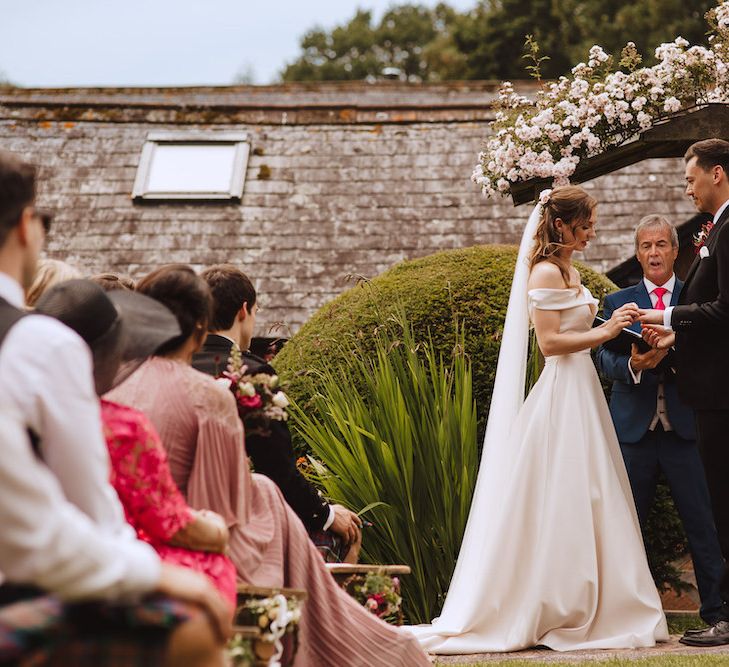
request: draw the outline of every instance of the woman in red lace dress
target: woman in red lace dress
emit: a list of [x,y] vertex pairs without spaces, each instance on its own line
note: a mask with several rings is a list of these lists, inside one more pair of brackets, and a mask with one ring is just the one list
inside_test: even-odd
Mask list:
[[[141,412],[106,401],[101,401],[101,412],[110,461],[110,480],[122,503],[127,520],[135,530],[139,538],[149,543],[165,561],[192,569],[208,576],[227,602],[231,616],[235,604],[236,582],[235,566],[223,553],[227,548],[229,533],[224,520],[220,515],[204,510],[193,510],[187,504],[172,479],[165,451],[153,426]],[[156,301],[131,292],[114,294],[111,298],[117,317],[107,331],[88,341],[93,359],[94,382],[99,397],[111,387],[117,377],[124,377],[137,368],[139,363],[162,344],[179,334],[179,326],[175,316]],[[100,288],[87,281],[76,281],[48,296],[41,309],[57,318],[78,332],[84,321],[83,295]]]
[[111,462],[111,481],[123,505],[127,520],[135,529],[139,538],[153,546],[163,560],[193,569],[207,575],[233,607],[236,595],[236,575],[234,563],[220,552],[226,548],[228,533],[227,528],[219,516],[204,510],[191,510],[172,479],[165,451],[153,426],[143,414],[129,407],[102,400],[101,405],[103,426]]

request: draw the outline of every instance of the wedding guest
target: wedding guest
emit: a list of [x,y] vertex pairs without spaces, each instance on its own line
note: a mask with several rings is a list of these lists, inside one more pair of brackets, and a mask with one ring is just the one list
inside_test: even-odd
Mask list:
[[[235,567],[223,553],[228,544],[228,530],[222,517],[207,510],[196,511],[189,508],[171,478],[165,452],[156,432],[144,415],[130,408],[102,400],[101,410],[105,436],[111,460],[111,482],[123,505],[127,521],[135,528],[138,538],[152,545],[164,561],[179,564],[207,575],[229,602],[231,615],[236,603]],[[110,391],[124,360],[128,364],[147,358],[155,349],[181,333],[175,316],[158,302],[130,291],[113,292],[110,299],[100,286],[89,280],[71,280],[48,290],[38,302],[37,312],[55,317],[78,333],[90,346],[94,362],[94,373],[97,395]],[[134,327],[134,321],[144,323],[143,327]]]
[[[353,512],[341,505],[329,505],[316,489],[298,470],[287,423],[279,421],[271,423],[267,433],[246,434],[246,447],[256,472],[266,475],[276,483],[287,502],[304,524],[319,548],[327,553],[334,552],[333,560],[356,562],[361,544],[361,519]],[[249,349],[253,335],[258,307],[256,290],[248,277],[235,266],[222,264],[208,268],[200,274],[210,288],[213,298],[213,313],[209,326],[210,330],[201,350],[193,356],[193,367],[217,378],[226,369],[232,348],[236,344],[242,352],[243,360],[250,374],[276,375],[274,368],[263,359],[251,353]]]
[[79,335],[55,319],[38,315],[22,316],[24,305],[23,288],[29,286],[35,274],[49,219],[40,217],[35,208],[35,169],[9,156],[1,156],[0,161],[0,259],[0,297],[5,303],[5,339],[0,352],[0,391],[6,404],[15,408],[26,422],[40,455],[59,481],[67,498],[89,516],[103,530],[134,538],[134,532],[126,522],[117,495],[109,483],[109,458],[103,437],[89,348]]
[[[214,591],[205,578],[185,568],[159,562],[150,546],[141,542],[132,543],[104,532],[65,498],[59,484],[47,467],[34,455],[22,417],[4,406],[0,412],[0,521],[0,571],[5,580],[0,587],[0,664],[80,664],[80,660],[96,660],[94,664],[148,664],[213,666],[224,664],[217,633],[226,632],[228,624]],[[139,596],[157,592],[156,596],[139,601]],[[216,620],[217,632],[211,627],[209,617]]]
[[212,311],[212,298],[206,282],[186,266],[170,265],[148,274],[138,285],[139,291],[160,301],[177,315],[182,334],[164,346],[136,372],[108,395],[108,399],[142,410],[153,422],[167,451],[173,478],[193,508],[209,508],[225,517],[230,531],[230,554],[241,582],[260,586],[304,588],[308,594],[300,624],[300,647],[296,660],[297,667],[356,666],[429,665],[429,661],[412,638],[374,617],[336,585],[298,518],[284,500],[277,486],[266,476],[251,473],[247,461],[243,431],[232,392],[212,378],[191,368],[191,360],[205,339]]
[[[0,153],[0,389],[2,414],[0,472],[3,492],[0,496],[0,601],[3,605],[0,622],[4,656],[22,656],[45,629],[54,634],[58,651],[68,646],[66,639],[102,643],[113,632],[127,630],[125,650],[145,650],[160,642],[148,640],[146,646],[129,635],[133,628],[151,624],[152,614],[157,614],[159,631],[179,627],[168,637],[168,660],[185,654],[192,664],[214,664],[221,656],[217,636],[226,634],[229,626],[222,600],[206,578],[185,569],[162,563],[152,548],[137,539],[125,520],[115,491],[108,484],[108,467],[90,369],[90,353],[80,337],[56,320],[39,315],[25,315],[23,290],[31,284],[50,219],[35,209],[36,168],[7,153]],[[211,619],[193,609],[180,614],[172,607],[129,607],[127,611],[106,605],[94,616],[103,621],[110,611],[127,619],[126,626],[116,618],[92,627],[84,623],[85,616],[38,595],[44,590],[63,600],[133,600],[153,590],[201,605]],[[69,447],[78,457],[75,471],[66,470],[65,484],[59,481],[39,458],[50,444]],[[103,457],[92,447],[83,455],[82,446],[93,446],[96,435]],[[91,516],[79,510],[83,503],[94,510]],[[29,618],[40,623],[36,628],[25,627]],[[140,623],[134,623],[131,612],[141,612]]]
[[79,278],[81,277],[81,272],[73,266],[62,261],[54,259],[47,258],[39,260],[35,277],[31,285],[26,291],[25,300],[26,306],[30,308],[34,307],[41,295],[52,286],[64,281]]
[[[699,452],[704,463],[719,540],[725,561],[729,559],[729,459],[725,442],[729,431],[729,352],[726,345],[729,334],[729,189],[729,142],[719,139],[707,139],[691,145],[685,155],[686,194],[692,199],[697,209],[712,216],[712,221],[705,224],[697,238],[697,256],[689,270],[678,304],[664,309],[643,309],[641,319],[646,325],[646,336],[653,344],[666,349],[675,344],[677,390],[681,400],[695,410]],[[729,645],[729,569],[725,569],[721,585],[722,608],[721,619],[707,630],[687,633],[680,641],[689,645]]]
[[[687,536],[701,602],[701,616],[710,625],[720,618],[722,603],[719,590],[724,564],[713,519],[706,479],[695,439],[695,422],[693,410],[680,401],[676,388],[675,373],[667,358],[668,350],[652,349],[641,354],[635,344],[630,355],[602,345],[597,350],[598,367],[604,376],[613,381],[610,408],[631,485],[642,530],[645,531],[647,516],[654,499],[659,473],[664,474]],[[637,284],[607,296],[604,301],[604,318],[609,319],[616,308],[628,303],[636,303],[642,309],[656,308],[662,310],[677,303],[684,284],[674,274],[673,267],[679,251],[678,233],[667,219],[658,215],[649,215],[641,220],[635,232],[635,253],[643,271],[643,279]],[[630,327],[639,332],[641,326],[636,322]]]

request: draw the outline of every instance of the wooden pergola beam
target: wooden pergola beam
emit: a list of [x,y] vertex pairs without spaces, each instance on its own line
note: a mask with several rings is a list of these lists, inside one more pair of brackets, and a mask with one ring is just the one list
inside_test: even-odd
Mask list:
[[[712,137],[729,139],[729,104],[713,103],[692,108],[673,115],[657,123],[649,129],[624,143],[593,157],[581,161],[570,180],[573,183],[581,183],[615,171],[646,159],[657,158],[682,157],[690,145],[697,141]],[[531,179],[527,181],[511,184],[512,198],[515,206],[529,202],[534,202],[542,190],[551,186],[551,179]]]

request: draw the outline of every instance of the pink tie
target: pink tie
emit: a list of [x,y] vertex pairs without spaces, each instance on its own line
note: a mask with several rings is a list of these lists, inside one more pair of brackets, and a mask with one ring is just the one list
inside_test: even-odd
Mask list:
[[663,300],[663,296],[669,291],[663,287],[657,287],[652,291],[657,297],[657,301],[655,305],[655,309],[661,310],[665,310],[666,306]]

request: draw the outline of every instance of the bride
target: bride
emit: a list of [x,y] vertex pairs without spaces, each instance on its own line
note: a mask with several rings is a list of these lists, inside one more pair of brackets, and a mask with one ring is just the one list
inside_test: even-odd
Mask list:
[[[543,192],[524,232],[513,280],[478,479],[459,557],[442,613],[432,624],[410,628],[427,651],[443,654],[514,651],[541,645],[557,650],[648,647],[668,638],[664,613],[648,567],[631,491],[608,408],[589,350],[614,337],[638,316],[636,303],[617,309],[607,323],[591,329],[598,302],[583,285],[571,261],[573,252],[583,250],[594,236],[596,201],[578,186],[564,186]],[[523,395],[530,319],[546,363],[543,372],[525,401]]]

